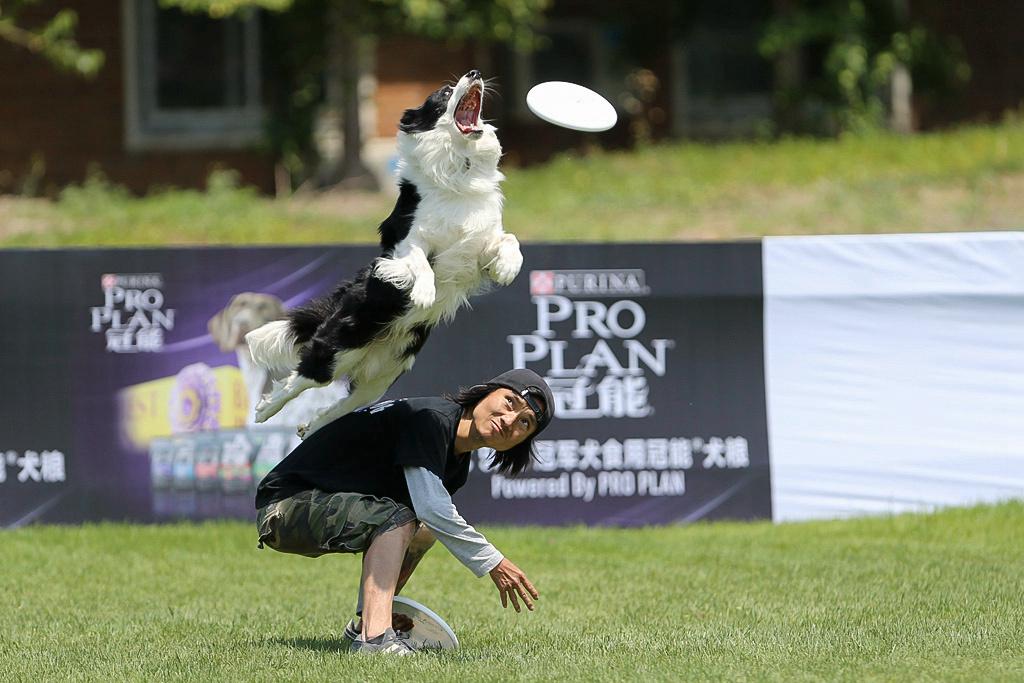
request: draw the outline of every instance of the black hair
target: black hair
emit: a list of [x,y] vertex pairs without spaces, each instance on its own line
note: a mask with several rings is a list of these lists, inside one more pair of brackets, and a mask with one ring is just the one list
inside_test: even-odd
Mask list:
[[[496,469],[498,473],[515,476],[523,472],[536,457],[533,447],[533,441],[539,429],[515,446],[505,451],[494,451],[490,461],[490,467]],[[471,409],[484,398],[492,392],[505,387],[497,384],[482,384],[467,388],[460,388],[457,394],[444,396],[465,408]]]

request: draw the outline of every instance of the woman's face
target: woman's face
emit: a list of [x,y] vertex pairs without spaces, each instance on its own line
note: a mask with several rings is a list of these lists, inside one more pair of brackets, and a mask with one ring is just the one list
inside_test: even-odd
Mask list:
[[477,403],[472,412],[472,425],[485,446],[500,451],[505,451],[521,443],[533,434],[537,428],[537,417],[521,396],[508,388],[500,388],[493,391]]

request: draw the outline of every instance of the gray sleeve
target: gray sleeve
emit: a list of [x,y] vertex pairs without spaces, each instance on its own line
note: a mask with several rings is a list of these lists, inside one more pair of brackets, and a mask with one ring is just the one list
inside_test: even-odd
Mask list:
[[414,510],[418,518],[452,554],[478,577],[483,576],[500,563],[504,556],[460,516],[441,480],[426,468],[409,466],[403,469]]

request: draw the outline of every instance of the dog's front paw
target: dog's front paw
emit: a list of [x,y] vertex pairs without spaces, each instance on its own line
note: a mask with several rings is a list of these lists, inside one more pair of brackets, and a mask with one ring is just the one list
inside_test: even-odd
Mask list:
[[415,278],[414,274],[407,261],[408,260],[393,258],[379,258],[374,268],[374,274],[378,279],[391,284],[400,289],[408,289],[413,282]]
[[523,257],[517,247],[512,249],[502,249],[490,269],[491,276],[499,285],[507,285],[511,283],[518,274],[522,266],[523,261]]
[[263,423],[278,413],[291,397],[288,390],[288,382],[281,380],[274,380],[270,392],[262,395],[254,408],[255,420],[258,423]]
[[410,298],[414,306],[421,308],[428,308],[434,304],[436,297],[436,289],[432,278],[419,277],[415,282],[410,292]]
[[328,411],[317,415],[307,423],[300,424],[297,428],[296,432],[300,439],[304,440],[333,420],[333,417]]

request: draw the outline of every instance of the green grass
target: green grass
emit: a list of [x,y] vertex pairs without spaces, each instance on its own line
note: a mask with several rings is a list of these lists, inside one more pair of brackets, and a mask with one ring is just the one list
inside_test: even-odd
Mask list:
[[[58,201],[49,204],[33,201],[20,206],[16,202],[8,212],[10,222],[20,221],[24,229],[12,231],[0,243],[9,246],[32,247],[128,245],[239,244],[289,244],[370,241],[376,236],[376,226],[387,213],[380,214],[388,200],[382,197],[372,199],[376,222],[362,211],[353,215],[339,214],[261,197],[252,188],[236,186],[232,174],[221,173],[212,175],[206,191],[163,189],[142,198],[137,198],[99,178],[92,178],[81,186],[71,186],[63,191]],[[3,217],[0,213],[0,232],[2,236]]]
[[[544,166],[526,169],[507,168],[505,226],[526,241],[636,241],[749,238],[778,234],[1022,229],[1024,221],[1024,123],[1013,118],[1002,124],[906,137],[885,134],[829,140],[795,139],[772,142],[656,145],[629,152],[593,152],[584,156],[563,156]],[[139,200],[97,179],[67,190],[53,203],[6,200],[0,207],[0,246],[368,243],[376,240],[376,225],[389,213],[392,201],[387,195],[340,195],[313,199],[300,197],[285,201],[259,197],[251,190],[233,185],[229,174],[214,175],[208,192],[162,190]]]
[[511,175],[506,190],[510,200],[506,224],[530,226],[555,226],[554,239],[654,240],[688,238],[741,238],[775,234],[842,232],[884,232],[1022,227],[1020,212],[1007,208],[1007,201],[1017,208],[1016,189],[1024,174],[1024,124],[1009,123],[999,127],[964,129],[947,133],[902,137],[884,134],[828,140],[794,139],[777,142],[658,146],[626,154],[598,154],[584,160],[565,157],[543,168]]
[[447,655],[425,654],[410,660],[355,658],[340,651],[340,632],[350,612],[358,577],[358,559],[335,555],[314,560],[255,549],[254,529],[243,523],[155,526],[32,527],[3,533],[0,593],[0,680],[419,680],[472,681],[545,680],[772,680],[987,681],[1024,680],[1024,505],[1020,502],[924,515],[782,525],[725,523],[634,530],[586,529],[488,528],[486,534],[531,576],[542,595],[535,613],[504,612],[489,579],[475,579],[440,547],[429,554],[405,592],[440,611],[459,633],[463,648]]

